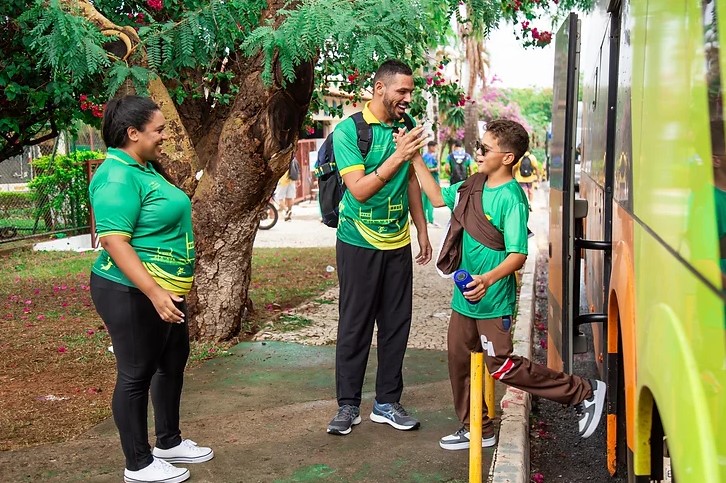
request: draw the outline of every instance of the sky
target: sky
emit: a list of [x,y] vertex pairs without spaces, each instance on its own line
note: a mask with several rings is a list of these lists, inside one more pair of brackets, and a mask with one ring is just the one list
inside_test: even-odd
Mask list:
[[[509,87],[516,88],[533,86],[538,87],[551,87],[553,82],[554,68],[554,42],[544,48],[523,48],[521,40],[517,40],[514,35],[514,27],[510,24],[505,24],[491,34],[486,43],[486,47],[490,54],[491,66],[491,73],[500,79],[499,87]],[[542,28],[548,29],[548,22],[543,22]]]

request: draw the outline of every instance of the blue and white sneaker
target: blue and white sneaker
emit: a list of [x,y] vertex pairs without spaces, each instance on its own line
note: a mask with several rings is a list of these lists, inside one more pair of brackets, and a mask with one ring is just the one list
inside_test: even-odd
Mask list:
[[409,430],[416,429],[420,426],[420,422],[416,419],[410,416],[400,403],[380,403],[374,401],[373,409],[370,415],[371,421],[378,423],[385,423],[390,425],[399,430]]
[[587,438],[591,436],[598,426],[603,411],[606,392],[606,385],[603,381],[590,379],[589,381],[593,392],[591,397],[575,405],[576,412],[578,417],[578,427],[579,433],[582,438]]

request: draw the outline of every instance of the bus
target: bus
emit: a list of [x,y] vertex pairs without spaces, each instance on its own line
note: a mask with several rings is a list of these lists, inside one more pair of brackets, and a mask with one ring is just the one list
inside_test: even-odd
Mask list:
[[[726,266],[726,138],[722,72],[726,75],[726,54],[719,47],[726,44],[726,0],[604,0],[582,19],[571,13],[556,35],[551,166],[548,304],[548,366],[571,372],[574,354],[592,350],[602,379],[607,382],[606,427],[607,464],[610,474],[626,475],[629,482],[669,481],[707,483],[726,482],[726,333],[724,277]],[[574,187],[574,164],[578,128],[581,132],[579,193]],[[582,97],[582,122],[577,126],[577,98]],[[583,333],[585,325],[592,328],[592,345]]]

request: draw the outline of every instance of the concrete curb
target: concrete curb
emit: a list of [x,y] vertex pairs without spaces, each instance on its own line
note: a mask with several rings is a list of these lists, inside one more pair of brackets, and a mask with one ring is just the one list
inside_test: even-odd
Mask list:
[[[508,386],[501,402],[502,414],[497,447],[493,456],[488,482],[497,483],[528,483],[530,470],[529,439],[529,418],[531,406],[531,394]],[[531,359],[532,349],[532,333],[534,317],[535,287],[535,269],[539,249],[533,237],[529,242],[529,255],[521,274],[521,285],[517,319],[513,336],[514,353],[521,356]]]

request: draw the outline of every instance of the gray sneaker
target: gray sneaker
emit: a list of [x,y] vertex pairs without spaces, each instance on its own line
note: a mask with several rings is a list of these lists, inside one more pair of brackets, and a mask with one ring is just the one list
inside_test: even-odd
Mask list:
[[327,432],[330,434],[342,435],[346,435],[350,433],[353,425],[361,424],[360,410],[359,407],[350,405],[344,405],[339,407],[338,411],[335,417],[332,419],[327,428]]
[[420,425],[419,421],[409,415],[399,402],[382,404],[374,401],[373,409],[370,415],[371,421],[378,423],[385,423],[390,425],[399,430],[410,430],[418,428]]
[[[470,446],[470,432],[463,426],[454,433],[443,437],[439,442],[440,447],[447,450],[457,450],[468,449]],[[494,446],[496,443],[496,435],[482,436],[482,447],[484,448]]]

